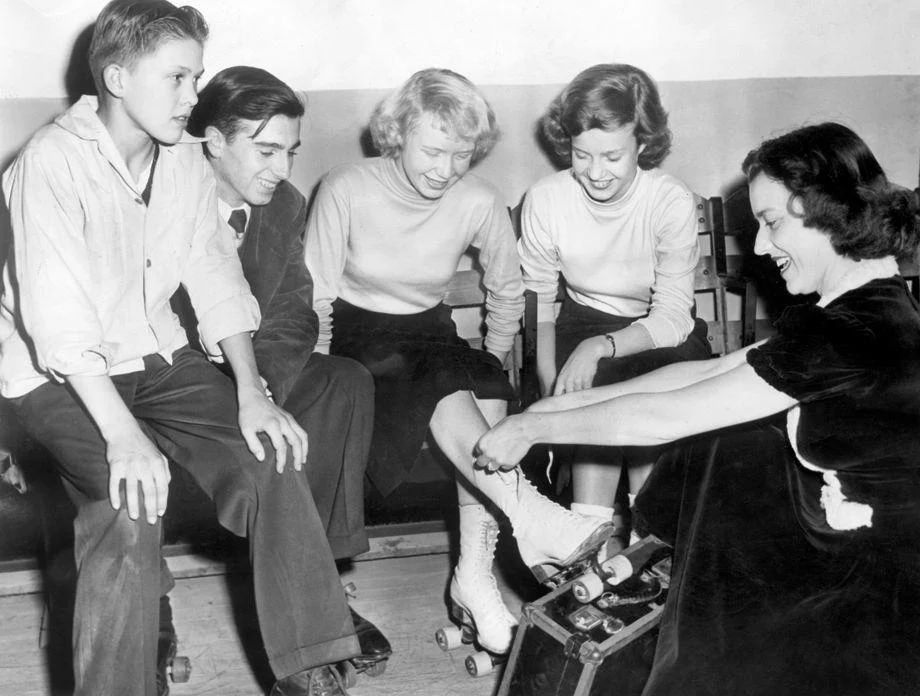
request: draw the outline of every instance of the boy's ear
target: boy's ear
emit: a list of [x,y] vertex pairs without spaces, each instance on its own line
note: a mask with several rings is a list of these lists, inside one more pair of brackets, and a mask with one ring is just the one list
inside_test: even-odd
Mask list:
[[102,70],[103,83],[107,91],[112,95],[116,97],[121,97],[124,92],[124,69],[119,64],[111,63]]
[[222,132],[216,126],[210,125],[205,128],[204,134],[208,151],[211,157],[218,158],[221,156],[227,141]]

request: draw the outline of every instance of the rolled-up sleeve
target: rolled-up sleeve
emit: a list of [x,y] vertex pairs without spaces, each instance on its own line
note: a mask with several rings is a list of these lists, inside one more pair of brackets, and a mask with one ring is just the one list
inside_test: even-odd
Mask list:
[[304,257],[306,266],[313,280],[313,306],[318,319],[318,332],[315,351],[328,354],[332,336],[332,303],[338,296],[340,283],[346,262],[349,224],[349,210],[347,200],[327,181],[323,181],[312,204],[307,224],[304,243]]
[[479,259],[484,271],[483,283],[486,289],[486,331],[485,347],[502,354],[512,349],[515,336],[519,331],[524,308],[523,287],[519,258],[516,249],[513,229],[507,210],[496,200],[488,210],[473,243],[479,250]]
[[[260,310],[244,276],[237,251],[230,236],[222,233],[217,209],[215,184],[212,178],[199,203],[188,261],[184,267],[181,282],[185,286],[197,316],[201,345],[212,359],[222,360],[222,352],[218,344],[224,339],[243,332],[256,332],[260,322]],[[210,166],[202,159],[203,166]]]
[[646,328],[656,348],[678,346],[686,340],[693,328],[694,322],[691,312],[694,300],[694,281],[695,269],[700,256],[694,203],[692,194],[682,189],[671,190],[656,210],[656,218],[653,222],[656,237],[655,256],[655,280],[652,289],[652,301],[648,316],[635,322]]
[[560,266],[557,253],[551,235],[545,226],[539,210],[539,203],[535,203],[532,194],[525,198],[522,213],[522,236],[518,243],[518,249],[525,288],[537,293],[537,323],[555,322],[554,302],[558,291],[558,281]]
[[4,192],[9,205],[10,219],[13,231],[19,306],[24,327],[33,344],[38,367],[59,379],[71,375],[92,375],[107,374],[116,348],[104,342],[104,331],[93,300],[88,293],[93,281],[82,224],[84,214],[74,189],[66,159],[62,153],[47,149],[39,155],[30,149],[24,152],[4,178]]

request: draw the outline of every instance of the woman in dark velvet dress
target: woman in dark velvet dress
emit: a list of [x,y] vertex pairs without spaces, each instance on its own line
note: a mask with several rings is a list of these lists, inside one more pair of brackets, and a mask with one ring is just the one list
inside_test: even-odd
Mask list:
[[760,224],[754,251],[774,259],[790,293],[820,296],[818,303],[790,307],[778,321],[776,337],[713,361],[677,364],[620,384],[543,400],[526,413],[506,419],[479,440],[480,464],[502,468],[519,459],[534,442],[645,445],[692,437],[660,461],[636,503],[649,529],[675,543],[674,570],[646,695],[743,694],[910,694],[920,690],[920,312],[898,272],[897,258],[916,253],[920,232],[915,195],[890,184],[864,141],[844,126],[828,123],[797,130],[763,143],[744,160],[753,211]]

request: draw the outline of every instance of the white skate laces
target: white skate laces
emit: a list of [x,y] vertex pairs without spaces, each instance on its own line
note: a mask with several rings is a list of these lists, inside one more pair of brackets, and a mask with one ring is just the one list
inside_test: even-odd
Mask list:
[[[461,554],[451,582],[450,595],[453,605],[454,619],[475,632],[477,642],[483,649],[496,654],[508,653],[517,621],[505,605],[492,571],[493,558],[498,535],[498,523],[479,505],[465,511],[461,506]],[[469,528],[474,525],[478,528],[474,530]]]

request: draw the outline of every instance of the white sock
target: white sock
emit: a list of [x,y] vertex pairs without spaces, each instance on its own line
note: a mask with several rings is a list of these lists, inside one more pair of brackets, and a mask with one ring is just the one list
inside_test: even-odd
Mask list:
[[628,505],[631,510],[634,506],[636,498],[636,494],[630,493],[627,494],[628,498]]
[[612,520],[614,511],[613,507],[573,502],[570,507],[572,511],[586,516],[597,517],[607,520]]

